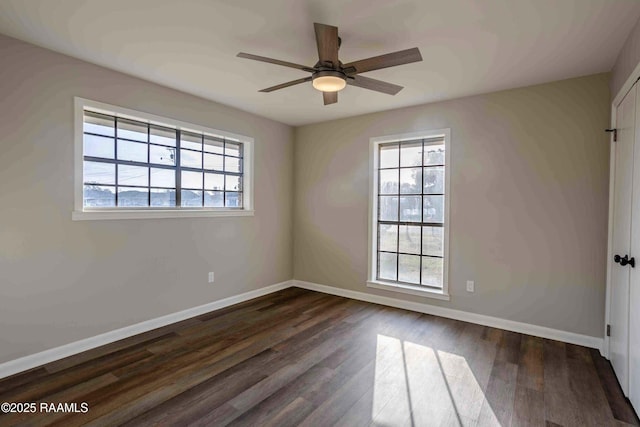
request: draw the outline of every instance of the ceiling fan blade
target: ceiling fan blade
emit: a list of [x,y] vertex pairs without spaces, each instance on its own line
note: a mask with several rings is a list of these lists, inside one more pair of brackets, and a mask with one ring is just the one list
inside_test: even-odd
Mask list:
[[351,77],[347,79],[347,84],[371,90],[388,94],[393,95],[397,94],[397,93],[404,88],[401,86],[374,79],[369,78],[358,75]]
[[323,92],[323,97],[324,105],[328,105],[330,104],[337,103],[338,101],[338,92]]
[[409,49],[356,61],[343,65],[344,72],[348,74],[359,73],[381,69],[405,64],[422,61],[422,57],[418,48]]
[[241,52],[237,54],[237,57],[259,61],[298,69],[309,72],[314,72],[315,70],[313,68],[302,65],[270,58],[260,56]]
[[284,88],[307,82],[312,80],[312,77],[308,77],[306,78],[298,79],[296,80],[284,83],[264,89],[263,89],[258,92],[270,92]]
[[331,63],[333,67],[338,67],[339,63],[338,58],[339,41],[338,34],[338,29],[337,27],[316,23],[314,23],[318,54],[320,63],[332,62]]

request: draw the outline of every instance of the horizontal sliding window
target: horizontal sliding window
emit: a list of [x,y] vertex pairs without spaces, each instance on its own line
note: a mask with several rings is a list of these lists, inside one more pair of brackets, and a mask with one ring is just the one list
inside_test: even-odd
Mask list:
[[106,210],[115,211],[129,208],[155,210],[159,209],[216,211],[225,210],[234,211],[250,209],[250,200],[246,195],[248,183],[246,178],[247,154],[247,141],[201,130],[185,128],[182,123],[173,126],[170,119],[161,118],[163,123],[155,123],[140,112],[140,118],[132,116],[128,110],[126,117],[117,111],[110,111],[85,105],[82,109],[82,211]]

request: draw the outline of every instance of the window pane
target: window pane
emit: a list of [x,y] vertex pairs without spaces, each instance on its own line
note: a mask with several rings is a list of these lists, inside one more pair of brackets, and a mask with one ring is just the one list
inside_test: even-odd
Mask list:
[[424,165],[443,165],[445,162],[445,148],[443,144],[438,144],[434,145],[425,145],[424,161]]
[[398,252],[401,252],[415,254],[420,254],[421,236],[421,226],[399,226],[399,248]]
[[423,207],[424,217],[424,222],[437,222],[444,223],[444,196],[424,196],[424,203]]
[[225,169],[223,169],[227,172],[234,172],[238,173],[241,172],[241,159],[230,157],[225,156]]
[[150,172],[151,182],[151,186],[156,187],[166,187],[175,188],[175,171],[170,169],[151,168]]
[[175,207],[176,203],[176,190],[158,189],[151,189],[151,207]]
[[222,174],[205,173],[205,189],[214,190],[224,190],[224,175]]
[[389,145],[380,145],[379,158],[380,168],[393,168],[399,166],[399,159],[398,144],[393,144]]
[[147,150],[148,145],[145,143],[139,143],[121,140],[118,140],[117,145],[118,152],[117,153],[117,157],[119,160],[132,161],[146,163],[148,162],[147,157]]
[[412,283],[419,284],[420,278],[420,256],[406,255],[401,254],[397,257],[399,257],[398,281],[407,282]]
[[114,146],[114,140],[111,138],[95,136],[96,135],[84,135],[84,156],[88,156],[112,159],[114,158],[115,149]]
[[122,187],[118,186],[118,206],[125,207],[144,207],[148,206],[149,189],[139,188]]
[[241,207],[242,205],[241,193],[237,192],[226,192],[225,195],[225,206],[228,207]]
[[181,190],[181,206],[186,207],[202,207],[202,191],[186,190]]
[[428,168],[424,168],[424,194],[431,194],[435,193],[440,194],[444,194],[444,167],[432,167]]
[[399,173],[399,169],[388,169],[386,170],[379,170],[379,188],[380,194],[398,194]]
[[197,152],[182,149],[180,152],[181,157],[180,161],[182,167],[188,167],[200,169],[202,168],[202,156],[201,152]]
[[204,155],[204,168],[209,169],[223,171],[223,155],[210,154],[206,153]]
[[379,196],[379,220],[386,221],[398,221],[398,196]]
[[240,191],[242,190],[241,185],[240,176],[226,175],[225,178],[225,190],[228,191]]
[[379,237],[378,250],[381,251],[397,252],[398,225],[379,224]]
[[181,180],[182,187],[185,188],[202,189],[203,183],[203,176],[202,172],[182,171]]
[[418,141],[410,141],[401,143],[400,166],[404,167],[417,166],[422,166],[422,141],[420,140]]
[[424,285],[437,287],[442,289],[443,279],[443,258],[422,257],[422,284]]
[[225,146],[225,155],[240,157],[242,156],[242,147],[240,143],[238,143],[226,141]]
[[91,185],[84,185],[84,191],[83,202],[85,207],[115,207],[115,187]]
[[404,194],[420,194],[422,191],[422,168],[410,168],[408,169],[400,169],[400,181],[401,185],[400,192]]
[[412,221],[421,222],[421,196],[401,196],[400,199],[400,221]]
[[147,128],[147,124],[135,121],[124,119],[118,119],[118,131],[117,136],[120,138],[124,138],[133,140],[146,142],[148,141]]
[[224,207],[224,193],[220,191],[205,191],[204,198],[205,207]]
[[149,167],[133,166],[119,164],[118,167],[118,185],[124,185],[147,186],[149,185],[149,181],[148,177]]
[[115,184],[115,165],[113,164],[97,162],[84,161],[83,168],[84,184]]
[[204,135],[204,144],[203,148],[205,152],[221,154],[224,154],[224,144],[223,140],[210,136]]
[[175,129],[160,127],[161,126],[151,125],[150,128],[150,142],[163,145],[174,147],[176,146],[176,131]]
[[175,154],[176,150],[175,148],[169,147],[150,145],[150,163],[161,164],[175,166],[176,164]]
[[431,227],[425,226],[422,230],[422,239],[423,243],[422,254],[424,255],[443,256],[444,231],[444,227]]
[[379,266],[378,271],[378,279],[389,280],[393,281],[397,280],[396,272],[397,272],[397,254],[392,254],[380,252],[378,255],[378,262]]
[[197,134],[183,131],[181,134],[181,148],[186,148],[195,150],[202,151],[202,135]]
[[85,111],[84,116],[84,124],[83,126],[84,132],[88,132],[113,137],[114,135],[114,118],[110,116]]

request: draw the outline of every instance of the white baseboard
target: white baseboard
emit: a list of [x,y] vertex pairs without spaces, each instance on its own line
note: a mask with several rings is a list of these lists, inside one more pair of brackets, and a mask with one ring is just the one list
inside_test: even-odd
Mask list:
[[126,338],[203,314],[268,294],[291,287],[294,282],[290,280],[219,300],[209,303],[142,322],[64,345],[37,353],[16,359],[0,364],[0,378],[4,378],[66,357]]
[[603,353],[603,338],[594,337],[515,321],[438,306],[403,300],[324,285],[298,280],[293,280],[293,286],[305,289],[378,304],[399,308],[482,325],[539,337],[546,338],[596,349]]

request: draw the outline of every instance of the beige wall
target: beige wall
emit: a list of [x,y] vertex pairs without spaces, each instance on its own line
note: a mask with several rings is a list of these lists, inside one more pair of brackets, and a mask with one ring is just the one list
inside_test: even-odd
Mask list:
[[[128,325],[290,279],[292,275],[292,217],[293,129],[285,125],[4,37],[0,36],[0,248],[0,362],[6,361]],[[211,218],[73,222],[73,96],[78,96],[249,136],[255,138],[255,217]],[[207,271],[216,272],[216,284],[207,283]]]
[[611,80],[610,85],[612,98],[618,95],[618,93],[635,68],[640,62],[640,19],[633,28],[619,53],[611,73]]
[[[603,336],[607,232],[609,143],[605,132],[609,118],[608,73],[592,76],[305,126],[296,129],[294,219],[294,278],[352,290],[417,301],[594,336]],[[451,127],[451,165],[450,303],[366,288],[367,271],[368,161],[370,137]],[[476,293],[465,292],[465,280],[476,280]]]

